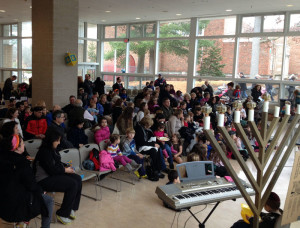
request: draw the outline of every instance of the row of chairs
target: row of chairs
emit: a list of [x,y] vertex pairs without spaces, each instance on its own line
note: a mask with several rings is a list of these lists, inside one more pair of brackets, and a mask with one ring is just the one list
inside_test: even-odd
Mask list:
[[[120,178],[120,172],[115,172],[115,174],[110,171],[103,171],[105,172],[87,170],[83,168],[82,162],[89,159],[89,154],[91,150],[96,149],[102,151],[106,142],[103,141],[98,145],[94,143],[86,144],[82,147],[78,149],[77,148],[73,148],[62,150],[60,152],[62,162],[67,164],[71,164],[77,174],[81,176],[83,182],[93,179],[95,180],[95,197],[90,196],[82,193],[82,195],[97,201],[102,199],[101,187],[117,192],[121,192],[121,183],[120,181],[128,183],[135,185],[136,175],[132,172],[128,172],[130,173],[131,181],[127,181],[127,179]],[[27,151],[31,157],[35,157],[42,143],[42,139],[33,139],[23,142],[25,143],[25,147]],[[111,172],[110,178],[115,180],[116,188],[113,188],[100,184],[100,180],[102,179],[101,175],[107,175]],[[118,171],[122,171],[122,167],[120,164]],[[100,198],[98,196],[98,188],[99,186]]]

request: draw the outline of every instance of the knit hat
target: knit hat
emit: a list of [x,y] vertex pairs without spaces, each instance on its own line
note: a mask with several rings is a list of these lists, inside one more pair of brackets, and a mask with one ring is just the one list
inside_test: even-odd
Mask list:
[[20,143],[20,139],[18,135],[13,135],[12,142],[12,151],[14,151],[18,148]]

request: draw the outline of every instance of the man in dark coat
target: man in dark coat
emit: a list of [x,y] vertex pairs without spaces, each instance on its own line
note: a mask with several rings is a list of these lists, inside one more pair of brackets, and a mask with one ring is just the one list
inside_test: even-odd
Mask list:
[[9,100],[11,96],[11,91],[14,89],[13,84],[12,82],[16,80],[17,78],[18,77],[14,75],[6,79],[5,83],[4,84],[3,90],[4,100]]
[[69,101],[70,103],[62,108],[63,111],[68,115],[69,115],[70,111],[75,107],[74,104],[76,100],[76,97],[73,95],[72,94],[69,98]]
[[155,87],[158,86],[162,89],[166,86],[166,81],[162,76],[161,74],[158,74],[158,78],[155,80],[154,85]]
[[114,92],[117,88],[118,89],[120,93],[124,87],[123,86],[122,81],[120,77],[117,77],[117,81],[113,86],[113,90]]

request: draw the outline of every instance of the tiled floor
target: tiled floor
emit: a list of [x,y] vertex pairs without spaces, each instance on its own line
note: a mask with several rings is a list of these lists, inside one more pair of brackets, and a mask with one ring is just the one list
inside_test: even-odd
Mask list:
[[[155,193],[156,185],[164,185],[167,181],[167,177],[157,182],[153,182],[146,180],[142,180],[134,186],[126,183],[122,183],[122,191],[117,193],[104,189],[102,191],[103,197],[102,201],[97,202],[82,196],[80,210],[76,213],[77,219],[67,227],[77,228],[90,227],[88,228],[105,227],[111,227],[109,228],[122,227],[126,228],[135,227],[157,227],[161,228],[168,227],[198,227],[196,220],[190,216],[189,212],[185,211],[177,214],[173,211],[165,208]],[[220,227],[225,228],[229,227],[240,218],[240,204],[246,201],[239,199],[236,201],[228,201],[222,202],[206,223],[206,228],[216,228]],[[293,163],[294,153],[293,152],[276,185],[274,191],[278,193],[281,198],[283,209]],[[200,211],[197,216],[201,222],[204,219],[214,205],[208,205],[207,208],[203,205],[191,208],[194,213]],[[94,186],[90,183],[85,183],[83,190],[85,193],[94,194]],[[239,176],[244,180],[244,174],[238,166],[236,161],[231,161]],[[31,222],[31,227],[39,227],[40,221],[38,218]],[[113,186],[114,182],[111,178],[106,178],[105,184]],[[247,161],[252,172],[255,173],[255,171],[252,160]],[[0,227],[12,227],[12,225],[7,225],[0,221]],[[291,228],[300,227],[300,222],[292,224]],[[50,226],[56,228],[64,227],[57,223]],[[57,194],[57,201],[62,196]]]

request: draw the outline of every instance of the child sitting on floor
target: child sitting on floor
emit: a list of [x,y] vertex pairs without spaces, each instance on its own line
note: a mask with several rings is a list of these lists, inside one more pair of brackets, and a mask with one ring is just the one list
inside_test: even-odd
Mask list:
[[180,183],[180,181],[177,170],[170,170],[168,174],[168,178],[169,182],[168,181],[167,185],[172,184]]
[[107,148],[107,152],[109,152],[112,157],[116,162],[120,163],[130,171],[135,171],[142,167],[138,164],[133,160],[129,159],[128,157],[124,156],[119,148],[120,138],[120,136],[115,134],[112,134],[110,137],[110,144]]
[[140,153],[137,151],[135,142],[134,138],[135,134],[135,130],[132,128],[128,128],[126,131],[126,138],[122,144],[123,146],[123,154],[129,158],[133,160],[138,164],[141,164],[141,168],[137,171],[134,172],[138,177],[147,178],[147,176],[145,170],[143,166],[144,162],[144,155]]
[[177,134],[173,134],[172,138],[171,142],[172,141],[171,151],[173,155],[173,159],[179,164],[183,162],[180,156],[181,156],[183,149],[182,145],[181,144],[181,140],[180,142],[179,135]]
[[[275,193],[271,192],[264,207],[264,209],[269,213],[265,213],[261,212],[260,217],[261,219],[259,224],[259,228],[272,228],[274,227],[277,220],[282,214],[283,212],[280,208],[280,200],[279,196]],[[247,224],[244,220],[240,220],[233,224],[234,225],[230,228],[249,228],[253,227],[253,217],[250,217],[246,216],[250,224]]]

